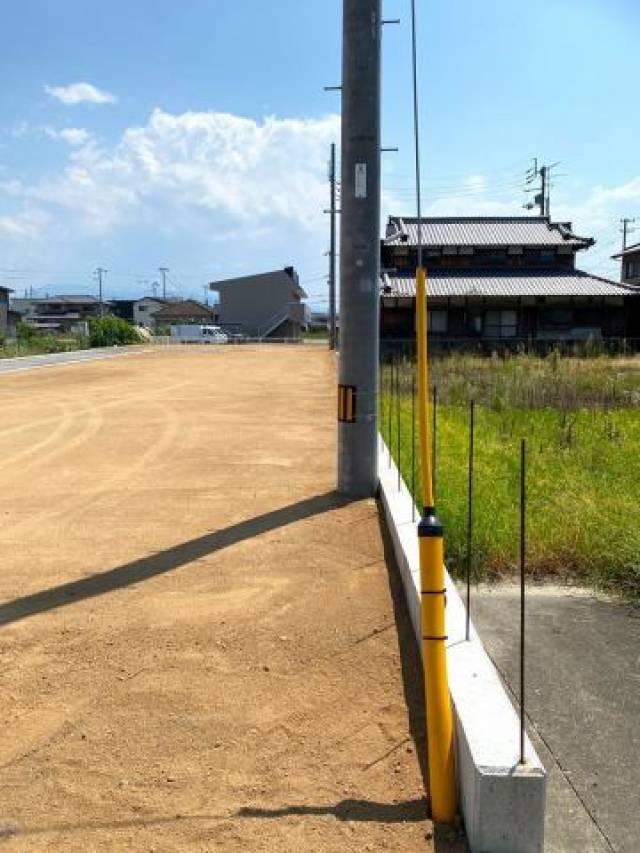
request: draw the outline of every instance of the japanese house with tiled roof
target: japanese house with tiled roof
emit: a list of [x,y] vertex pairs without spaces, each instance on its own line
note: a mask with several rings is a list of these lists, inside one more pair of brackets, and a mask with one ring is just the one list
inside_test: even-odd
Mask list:
[[391,216],[382,243],[381,326],[382,338],[413,339],[415,332],[415,270],[417,265],[419,237],[423,247],[423,261],[428,273],[430,338],[455,345],[473,342],[485,347],[522,341],[582,341],[606,338],[640,339],[640,289],[583,272],[576,267],[576,255],[594,246],[595,240],[575,235],[571,223],[551,222],[548,217],[431,217],[423,220],[419,234],[417,219]]
[[635,286],[640,286],[640,243],[626,247],[621,253],[613,255],[613,260],[621,260],[621,280],[623,283]]

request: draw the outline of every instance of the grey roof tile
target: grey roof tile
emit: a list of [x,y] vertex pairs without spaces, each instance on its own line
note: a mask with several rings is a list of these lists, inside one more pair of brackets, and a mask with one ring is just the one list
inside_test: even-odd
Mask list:
[[[488,271],[457,271],[453,272],[438,270],[428,275],[428,293],[433,297],[509,297],[532,296],[616,296],[640,295],[640,289],[626,286],[575,269],[566,273],[555,271],[544,271],[495,273]],[[409,273],[383,274],[381,292],[383,296],[398,297],[415,297],[415,278]]]
[[[586,248],[594,243],[594,239],[578,237],[574,234],[570,223],[551,223],[547,217],[428,217],[423,219],[421,230],[423,247],[448,247],[465,246],[500,247],[512,245],[521,246],[554,246],[566,245],[576,248]],[[385,241],[387,245],[403,245],[416,246],[418,242],[418,222],[416,218],[391,216],[389,219]]]

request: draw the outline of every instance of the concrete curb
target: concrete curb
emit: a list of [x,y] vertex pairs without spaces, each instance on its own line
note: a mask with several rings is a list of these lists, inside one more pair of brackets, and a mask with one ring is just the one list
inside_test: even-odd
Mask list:
[[[447,572],[447,641],[449,678],[456,725],[456,757],[460,802],[471,853],[541,853],[544,848],[544,831],[546,772],[527,736],[525,747],[527,765],[519,765],[519,719],[472,624],[470,642],[465,639],[466,608]],[[381,440],[379,455],[380,497],[399,568],[416,637],[421,649],[418,540],[416,522],[412,522],[412,500],[404,483],[398,488],[398,472]]]

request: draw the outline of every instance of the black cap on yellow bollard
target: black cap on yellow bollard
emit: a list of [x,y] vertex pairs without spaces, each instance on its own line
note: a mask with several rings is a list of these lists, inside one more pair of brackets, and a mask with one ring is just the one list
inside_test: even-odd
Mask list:
[[425,507],[420,521],[418,527],[418,538],[424,538],[428,537],[433,538],[442,538],[444,533],[442,524],[437,515],[434,507]]

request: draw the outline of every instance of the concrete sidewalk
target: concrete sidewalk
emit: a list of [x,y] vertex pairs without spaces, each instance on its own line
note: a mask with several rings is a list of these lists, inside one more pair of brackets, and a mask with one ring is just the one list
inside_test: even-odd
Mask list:
[[[530,586],[527,595],[527,712],[531,723],[529,731],[549,774],[546,849],[552,853],[636,853],[640,848],[640,610],[577,590],[546,586]],[[512,585],[472,589],[472,618],[507,685],[519,696],[519,591]]]

